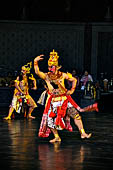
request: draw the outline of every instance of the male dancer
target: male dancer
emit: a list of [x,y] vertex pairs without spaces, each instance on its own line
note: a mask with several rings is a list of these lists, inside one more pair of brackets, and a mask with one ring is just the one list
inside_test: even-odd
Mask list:
[[[50,57],[48,61],[48,66],[49,72],[47,73],[40,71],[38,63],[41,59],[42,61],[44,55],[37,56],[34,60],[34,65],[35,73],[46,82],[48,89],[48,97],[46,101],[46,104],[42,119],[41,124],[39,131],[39,136],[42,137],[48,137],[50,132],[52,131],[54,135],[54,139],[50,140],[51,143],[58,142],[56,141],[61,141],[61,138],[60,138],[57,130],[67,129],[71,131],[72,131],[72,128],[69,122],[71,116],[74,120],[74,122],[77,126],[80,132],[81,136],[81,138],[90,138],[92,133],[88,134],[87,134],[84,129],[81,117],[79,114],[79,112],[98,110],[97,105],[97,104],[92,105],[84,109],[81,109],[74,101],[70,96],[74,91],[76,87],[77,80],[69,73],[60,72],[59,69],[62,67],[58,65],[58,59],[59,57],[57,53],[53,49],[53,52],[50,52]],[[71,89],[67,91],[65,87],[64,80],[66,79],[72,82],[72,87]]]

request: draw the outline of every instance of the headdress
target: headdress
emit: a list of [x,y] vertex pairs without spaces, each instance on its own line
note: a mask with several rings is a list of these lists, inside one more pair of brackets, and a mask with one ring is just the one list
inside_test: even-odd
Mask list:
[[24,67],[25,69],[27,74],[29,74],[32,67],[32,62],[30,62],[25,65],[21,67]]
[[50,52],[50,57],[48,61],[48,66],[56,66],[58,70],[59,69],[61,68],[61,66],[58,66],[58,59],[59,57],[57,52],[55,52],[54,48],[52,52]]

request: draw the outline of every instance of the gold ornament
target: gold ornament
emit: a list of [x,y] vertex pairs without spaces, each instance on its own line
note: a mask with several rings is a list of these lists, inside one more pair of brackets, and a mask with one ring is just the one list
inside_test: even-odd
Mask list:
[[57,52],[55,52],[54,48],[52,52],[50,52],[50,57],[48,61],[48,66],[56,66],[58,70],[59,69],[61,68],[61,66],[58,66],[58,59],[59,57]]
[[26,70],[26,73],[29,74],[32,67],[32,62],[30,62],[25,65],[21,67],[25,69],[23,70]]

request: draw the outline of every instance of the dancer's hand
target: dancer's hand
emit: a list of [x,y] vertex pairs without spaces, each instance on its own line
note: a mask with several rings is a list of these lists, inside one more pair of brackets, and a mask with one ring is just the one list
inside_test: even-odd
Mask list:
[[34,59],[34,62],[37,62],[44,59],[43,57],[44,55],[43,54],[38,56]]
[[37,90],[37,87],[33,87],[30,89],[34,90]]
[[22,92],[22,95],[26,95],[27,93],[26,92]]
[[73,93],[73,91],[71,90],[69,90],[65,93],[68,95],[74,94]]

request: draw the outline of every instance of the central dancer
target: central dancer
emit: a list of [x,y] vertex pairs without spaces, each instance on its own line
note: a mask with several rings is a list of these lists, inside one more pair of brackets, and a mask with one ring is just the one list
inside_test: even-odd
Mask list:
[[[48,96],[46,102],[44,111],[39,131],[39,137],[48,137],[51,131],[52,131],[54,135],[54,139],[50,140],[51,143],[58,142],[62,141],[61,140],[60,135],[59,137],[58,130],[68,129],[66,130],[72,131],[72,128],[70,124],[70,118],[71,116],[74,120],[75,125],[77,126],[81,135],[81,138],[90,138],[92,133],[88,134],[87,134],[84,129],[81,117],[79,113],[79,112],[90,111],[94,111],[94,110],[98,111],[97,104],[97,103],[94,104],[82,109],[76,103],[70,96],[75,90],[77,82],[77,79],[73,77],[70,73],[65,73],[58,70],[62,67],[58,65],[58,57],[59,59],[58,53],[53,50],[54,51],[50,52],[50,57],[48,61],[48,68],[49,72],[45,73],[41,71],[40,72],[38,61],[43,60],[44,55],[37,56],[34,60],[34,65],[35,73],[42,79],[46,82],[48,90],[47,89]],[[64,80],[66,79],[72,82],[72,86],[70,90],[67,90],[65,87]]]

